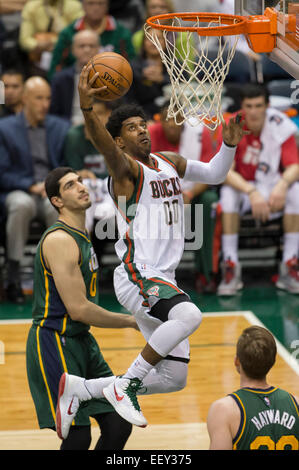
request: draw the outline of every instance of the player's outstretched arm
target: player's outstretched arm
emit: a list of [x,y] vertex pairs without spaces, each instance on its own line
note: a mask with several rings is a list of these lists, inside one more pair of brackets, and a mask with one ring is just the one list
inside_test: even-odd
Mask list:
[[175,163],[180,177],[190,181],[199,182],[209,184],[220,184],[225,180],[226,176],[232,165],[235,157],[236,147],[244,135],[251,133],[243,129],[245,122],[241,123],[241,116],[237,115],[235,119],[232,117],[227,125],[224,121],[222,130],[223,138],[223,143],[218,153],[213,157],[209,163],[206,163],[194,160],[187,160],[178,155],[172,154],[171,158]]
[[70,235],[65,232],[58,230],[48,235],[43,242],[43,255],[46,261],[47,267],[50,269],[54,279],[56,287],[69,316],[75,321],[79,321],[92,326],[106,328],[125,328],[130,327],[138,329],[135,319],[130,315],[111,312],[89,301],[86,296],[86,287],[78,264],[79,256],[79,249],[75,241]]
[[[115,181],[121,181],[127,178],[130,179],[135,176],[134,171],[134,164],[132,159],[128,159],[123,151],[118,147],[110,134],[97,116],[93,109],[93,102],[96,97],[100,98],[100,92],[107,87],[97,88],[93,88],[92,85],[98,77],[98,73],[95,74],[90,81],[88,77],[91,66],[85,66],[82,70],[80,75],[78,88],[80,99],[80,106],[84,115],[86,125],[94,145],[100,153],[102,153],[104,157],[108,172],[112,176]],[[136,165],[136,176],[138,172]]]

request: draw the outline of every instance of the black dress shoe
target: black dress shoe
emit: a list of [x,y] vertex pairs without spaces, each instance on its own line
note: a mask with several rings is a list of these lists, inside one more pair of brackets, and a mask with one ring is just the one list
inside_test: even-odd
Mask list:
[[25,296],[22,290],[20,283],[9,283],[6,289],[6,294],[7,300],[11,302],[16,304],[21,305],[25,303]]

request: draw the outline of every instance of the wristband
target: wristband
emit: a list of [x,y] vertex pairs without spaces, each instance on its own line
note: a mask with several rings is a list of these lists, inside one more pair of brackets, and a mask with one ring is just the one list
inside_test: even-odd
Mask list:
[[82,108],[81,106],[81,110],[86,112],[94,110],[93,109],[92,105],[91,107],[86,108]]
[[226,146],[230,148],[236,148],[236,145],[231,145],[227,143],[224,141],[223,141]]

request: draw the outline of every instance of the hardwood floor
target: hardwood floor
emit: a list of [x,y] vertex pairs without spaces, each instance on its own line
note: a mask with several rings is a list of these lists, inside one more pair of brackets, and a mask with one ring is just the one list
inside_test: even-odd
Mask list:
[[[150,425],[145,429],[135,428],[127,444],[127,449],[208,449],[209,442],[205,423],[210,404],[215,400],[238,388],[239,378],[233,364],[236,340],[243,329],[255,321],[255,317],[241,312],[205,314],[200,329],[190,337],[191,353],[188,382],[185,389],[177,393],[143,396],[138,399]],[[39,430],[34,407],[27,382],[25,354],[27,336],[31,321],[22,320],[13,322],[6,321],[0,322],[0,450],[8,449],[59,449],[59,441],[53,431]],[[137,355],[144,344],[144,340],[140,333],[132,330],[110,330],[92,328],[92,332],[98,341],[105,358],[116,375],[123,373]],[[269,375],[269,383],[286,389],[293,394],[298,394],[299,384],[298,370],[290,355],[281,346],[276,364]],[[97,439],[98,429],[92,426],[93,439]]]

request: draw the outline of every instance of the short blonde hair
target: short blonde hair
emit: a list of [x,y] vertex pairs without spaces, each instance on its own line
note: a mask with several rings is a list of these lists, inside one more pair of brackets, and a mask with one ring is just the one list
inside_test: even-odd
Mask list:
[[263,379],[274,365],[276,358],[277,349],[275,340],[272,334],[266,329],[259,326],[251,326],[243,331],[237,342],[237,348],[236,355],[239,360],[243,370],[247,377],[253,379]]

